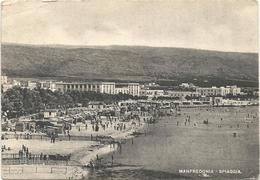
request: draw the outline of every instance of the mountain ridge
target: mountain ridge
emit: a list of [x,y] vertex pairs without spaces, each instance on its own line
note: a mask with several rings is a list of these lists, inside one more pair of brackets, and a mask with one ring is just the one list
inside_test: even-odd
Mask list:
[[144,80],[165,79],[174,80],[185,79],[189,80],[196,79],[217,79],[218,81],[231,79],[235,79],[243,81],[258,81],[258,53],[252,53],[224,52],[217,51],[179,48],[163,47],[129,46],[120,46],[116,45],[108,46],[94,46],[74,47],[68,46],[60,47],[33,45],[7,44],[2,44],[2,71],[8,75],[12,76],[31,77],[51,76],[56,77],[60,76],[75,77],[90,79],[104,79],[108,78],[112,79],[129,80]]

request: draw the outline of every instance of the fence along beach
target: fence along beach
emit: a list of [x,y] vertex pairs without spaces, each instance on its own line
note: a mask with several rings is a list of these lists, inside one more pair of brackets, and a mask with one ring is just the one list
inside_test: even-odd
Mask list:
[[[133,134],[143,129],[146,123],[144,118],[141,120],[130,120],[120,127],[113,125],[120,123],[117,121],[108,125],[106,129],[100,129],[99,132],[94,129],[90,128],[87,129],[83,128],[80,130],[75,126],[70,132],[71,135],[65,134],[60,134],[55,137],[55,142],[47,134],[19,132],[5,132],[1,134],[3,144],[2,149],[2,161],[4,166],[12,169],[13,165],[22,167],[25,165],[36,165],[40,168],[45,167],[53,168],[53,165],[75,167],[79,168],[82,175],[86,175],[82,167],[86,166],[91,162],[98,160],[99,157],[112,151],[116,151],[122,139],[133,137]],[[19,178],[19,176],[16,177],[6,171],[3,177]],[[42,177],[37,171],[37,179]],[[66,174],[71,174],[69,167]],[[57,175],[56,174],[58,180],[62,176]],[[21,173],[26,173],[23,171],[18,171]]]

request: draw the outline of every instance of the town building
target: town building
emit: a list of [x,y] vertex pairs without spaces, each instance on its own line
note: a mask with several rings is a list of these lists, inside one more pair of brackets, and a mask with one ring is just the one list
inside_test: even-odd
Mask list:
[[183,83],[179,85],[179,87],[193,89],[197,87],[192,83]]
[[10,89],[14,86],[11,84],[2,84],[2,91],[5,92],[9,89]]
[[5,92],[9,89],[13,88],[15,86],[19,86],[21,85],[20,81],[19,81],[12,79],[8,79],[8,77],[6,75],[2,75],[1,78],[2,91]]
[[140,96],[140,87],[139,83],[128,83],[127,86],[128,84],[129,94],[129,95],[136,96]]
[[196,88],[196,92],[203,96],[225,96],[229,94],[233,95],[237,95],[241,93],[241,89],[236,86],[232,86],[220,87],[219,88],[214,86],[210,88],[210,87],[203,88],[199,87],[201,88]]
[[56,89],[61,92],[74,91],[90,91],[100,93],[115,94],[115,83],[113,82],[81,82],[67,83],[61,82],[63,83],[56,83]]
[[29,81],[26,83],[26,87],[24,88],[27,88],[31,90],[35,89],[36,87],[37,89],[37,82],[32,81]]
[[7,84],[8,82],[8,77],[5,75],[1,75],[1,84]]
[[58,109],[46,109],[43,114],[44,115],[44,119],[54,118],[57,117],[59,112]]
[[116,84],[115,89],[115,94],[121,94],[119,93],[124,94],[129,94],[129,89],[127,85]]
[[111,94],[115,94],[115,82],[100,82],[100,86],[99,84],[100,88],[100,92],[102,93]]
[[199,97],[200,95],[200,93],[192,91],[178,91],[166,90],[165,92],[165,96],[172,97],[185,98],[186,96],[193,97]]
[[164,96],[164,90],[149,89],[142,89],[140,92],[140,96],[147,96],[149,98],[157,97],[162,96]]
[[98,101],[90,101],[87,106],[88,109],[91,110],[101,110],[106,108],[106,104],[104,102]]
[[56,91],[56,83],[52,81],[39,81],[37,85],[39,88],[53,91]]
[[255,91],[254,90],[253,95],[258,97],[259,95],[259,91]]
[[227,86],[227,88],[230,88],[230,94],[231,94],[235,96],[236,95],[241,94],[241,88],[239,88],[235,85],[233,86]]
[[125,83],[105,82],[78,82],[70,83],[58,82],[60,83],[56,83],[56,90],[61,91],[59,92],[74,91],[91,91],[99,93],[112,94],[119,94],[119,93],[132,95],[133,96],[139,96],[140,94],[140,87],[139,83]]
[[21,86],[21,82],[17,80],[13,79],[12,81],[12,85],[15,86]]

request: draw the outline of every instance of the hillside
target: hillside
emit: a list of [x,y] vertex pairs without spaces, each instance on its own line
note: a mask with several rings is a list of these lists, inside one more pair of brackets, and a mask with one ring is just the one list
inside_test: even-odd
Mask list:
[[182,81],[187,80],[193,81],[194,79],[199,81],[206,80],[222,82],[226,81],[245,82],[256,85],[258,80],[258,55],[251,53],[237,53],[175,48],[144,47],[138,46],[102,46],[92,47],[46,46],[34,46],[24,45],[2,44],[2,71],[10,76],[29,77],[73,77],[85,79],[109,79],[132,80],[154,80],[162,79]]

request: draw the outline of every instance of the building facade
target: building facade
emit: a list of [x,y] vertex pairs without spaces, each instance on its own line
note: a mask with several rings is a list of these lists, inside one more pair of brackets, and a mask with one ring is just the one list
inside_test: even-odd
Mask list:
[[99,93],[114,94],[115,94],[115,83],[113,82],[83,82],[85,83],[79,82],[71,83],[67,83],[61,82],[63,83],[56,83],[56,90],[61,91],[59,92],[76,91],[90,91]]
[[1,84],[7,84],[8,82],[8,77],[5,75],[1,75]]
[[123,87],[119,86],[120,87],[116,86],[115,90],[115,94],[121,94],[119,93],[124,94],[129,94],[129,91],[128,86],[121,86]]
[[100,86],[100,92],[102,93],[111,94],[115,94],[115,82],[101,82],[99,86]]
[[37,84],[39,88],[43,89],[47,89],[52,91],[56,91],[56,83],[52,81],[39,81],[41,82],[37,82],[39,83]]
[[217,88],[219,87],[203,88],[196,88],[196,92],[203,96],[225,96],[229,94],[236,95],[240,94],[241,89],[236,86],[228,86],[224,87],[221,87]]
[[162,96],[164,96],[164,90],[160,90],[148,89],[142,89],[140,95],[143,96],[147,96],[149,98],[157,97]]
[[241,94],[241,88],[240,88],[235,85],[233,86],[228,86],[226,87],[230,88],[230,94],[231,94],[235,96],[236,95]]
[[128,85],[129,95],[136,96],[140,96],[140,84],[138,83],[128,83]]
[[167,90],[166,92],[165,90],[165,95],[169,97],[177,97],[181,98],[183,97],[185,98],[187,96],[193,97],[197,97],[200,96],[200,93],[192,91],[177,91]]

